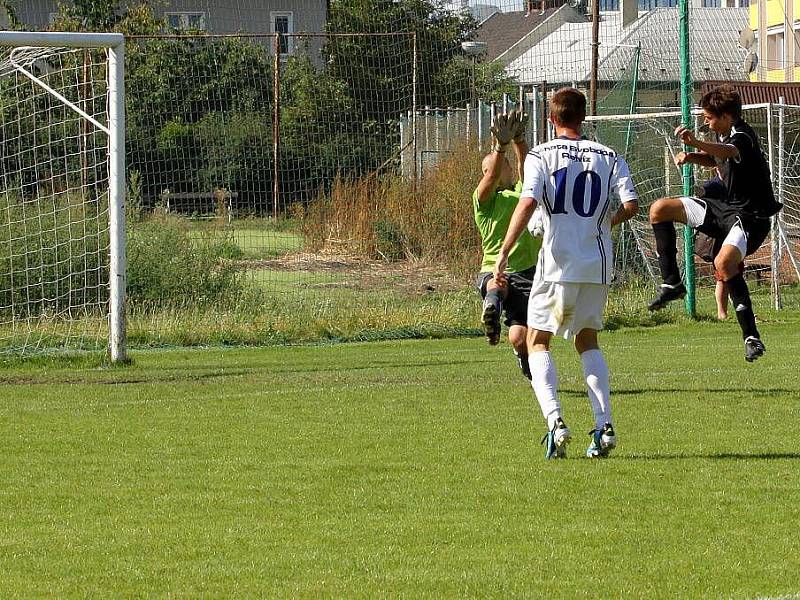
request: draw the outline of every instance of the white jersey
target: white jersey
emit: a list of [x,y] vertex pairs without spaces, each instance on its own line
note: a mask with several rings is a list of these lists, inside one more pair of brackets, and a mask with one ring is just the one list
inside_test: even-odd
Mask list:
[[622,203],[638,200],[627,164],[623,158],[609,148],[593,141],[561,137],[535,147],[529,153],[525,161],[522,197],[533,197],[543,209],[543,240],[536,271],[536,276],[550,282],[596,283],[611,284],[613,265],[613,252],[611,236],[611,195],[613,191]]

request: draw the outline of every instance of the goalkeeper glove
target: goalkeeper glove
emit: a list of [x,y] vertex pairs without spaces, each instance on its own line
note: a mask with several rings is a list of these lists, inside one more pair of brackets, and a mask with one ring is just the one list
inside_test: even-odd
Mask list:
[[512,140],[517,126],[517,116],[515,111],[511,111],[513,113],[496,115],[490,130],[493,135],[493,144],[492,151],[504,152]]
[[517,112],[516,127],[514,132],[513,141],[516,143],[521,143],[525,142],[525,136],[527,132],[527,126],[529,117],[527,113],[512,111],[513,112]]

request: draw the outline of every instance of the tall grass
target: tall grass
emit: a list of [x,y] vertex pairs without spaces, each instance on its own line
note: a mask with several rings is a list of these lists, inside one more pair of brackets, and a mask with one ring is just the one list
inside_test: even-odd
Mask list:
[[343,251],[389,260],[418,260],[440,265],[442,269],[463,274],[471,272],[479,262],[481,250],[480,239],[474,221],[471,197],[480,175],[480,153],[462,146],[440,160],[435,169],[423,176],[416,186],[411,181],[394,174],[377,175],[357,180],[337,180],[328,194],[300,212],[300,223],[310,251]]

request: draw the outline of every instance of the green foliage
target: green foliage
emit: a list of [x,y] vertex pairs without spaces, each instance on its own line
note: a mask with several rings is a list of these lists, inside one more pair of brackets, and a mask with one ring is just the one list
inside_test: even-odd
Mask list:
[[53,316],[70,310],[80,313],[80,307],[95,308],[103,304],[107,297],[108,264],[108,235],[104,225],[105,200],[101,203],[86,200],[78,195],[61,194],[39,202],[21,199],[7,192],[0,194],[0,291],[0,305],[5,316],[23,317],[44,314]]
[[[269,148],[272,142],[272,87],[268,75],[272,70],[272,59],[263,45],[240,39],[211,39],[199,37],[186,39],[148,39],[129,44],[127,70],[128,152],[130,166],[142,172],[145,183],[143,193],[148,199],[156,198],[167,187],[173,192],[210,192],[219,188],[239,190],[246,194],[250,190],[272,190],[273,172]],[[264,200],[240,195],[240,200],[256,205]]]
[[[417,58],[418,105],[443,106],[463,105],[469,98],[469,72],[453,66],[451,62],[463,62],[460,43],[467,38],[476,25],[473,19],[465,13],[446,10],[438,3],[427,0],[334,0],[330,5],[327,31],[334,33],[381,33],[414,32],[417,36]],[[363,103],[367,112],[379,110],[397,114],[408,107],[407,97],[413,76],[412,43],[410,37],[333,37],[329,39],[323,52],[332,75],[348,82],[352,90],[352,96]],[[367,91],[381,100],[380,104],[372,104],[366,95]],[[405,58],[398,62],[397,55],[401,55]],[[392,65],[391,71],[387,71],[387,65]]]
[[403,258],[404,254],[403,234],[398,226],[390,220],[384,219],[375,221],[374,226],[376,242],[376,251],[379,255],[387,260],[393,261]]
[[237,267],[230,261],[241,257],[241,251],[224,231],[210,229],[192,232],[186,220],[178,217],[157,213],[152,217],[130,229],[128,235],[128,294],[133,307],[156,305],[160,306],[205,304],[238,294],[243,290]]

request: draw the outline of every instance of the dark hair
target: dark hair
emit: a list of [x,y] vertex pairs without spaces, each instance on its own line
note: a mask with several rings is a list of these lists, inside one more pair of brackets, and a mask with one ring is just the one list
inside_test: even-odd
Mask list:
[[558,90],[553,96],[550,103],[550,109],[557,124],[563,126],[575,126],[579,125],[584,121],[586,114],[586,97],[582,92],[574,88],[566,87]]
[[741,118],[742,102],[739,94],[731,85],[722,85],[714,88],[702,96],[698,106],[717,117],[727,114],[732,116],[735,120]]

